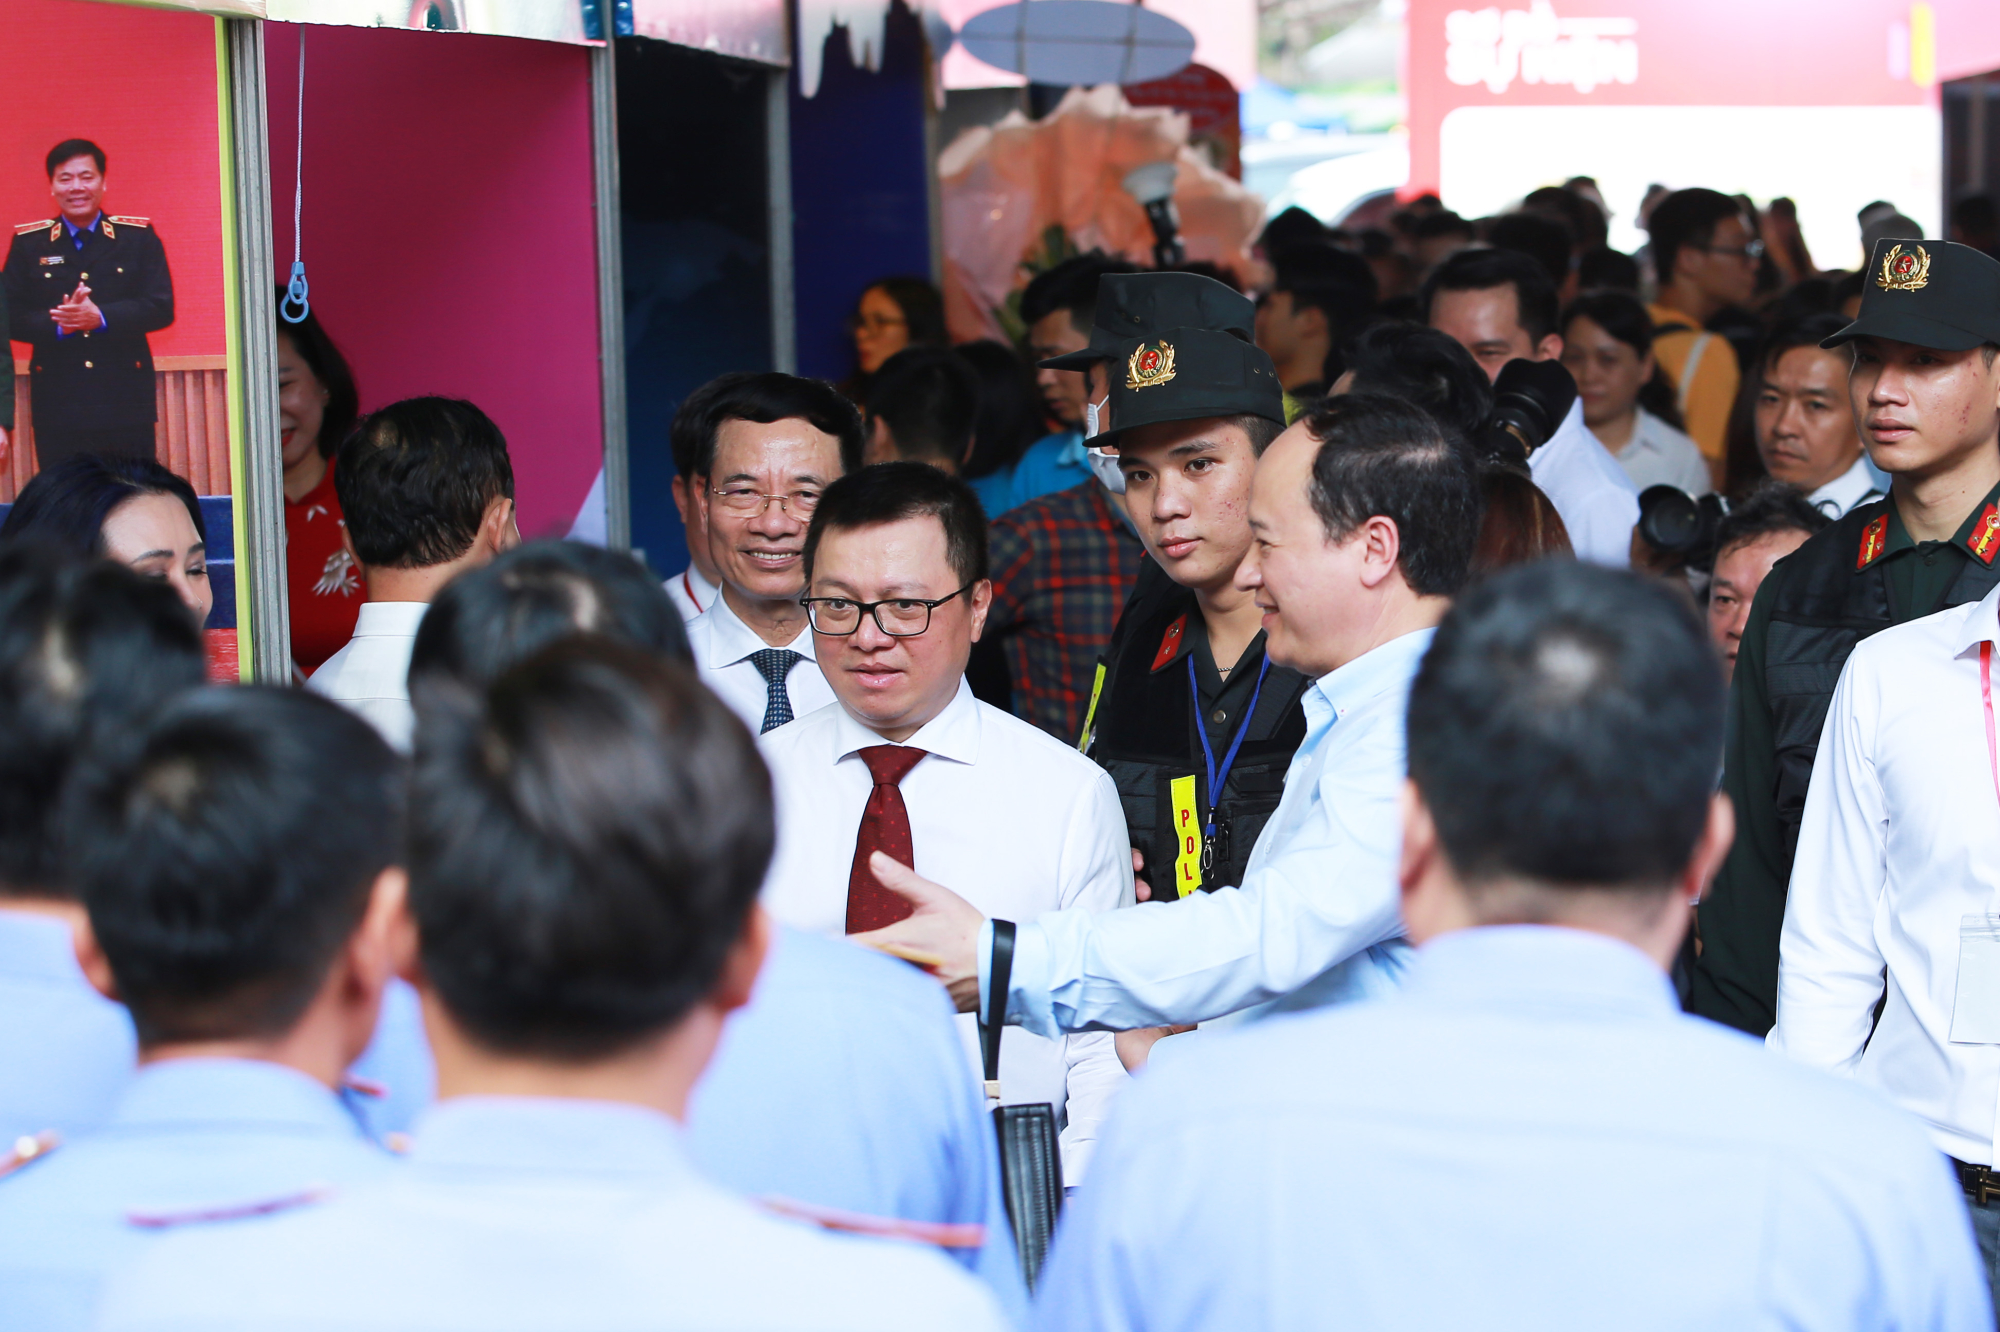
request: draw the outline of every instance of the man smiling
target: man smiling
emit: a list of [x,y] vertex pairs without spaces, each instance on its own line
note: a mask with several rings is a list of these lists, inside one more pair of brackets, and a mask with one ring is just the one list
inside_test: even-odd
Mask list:
[[[785,925],[836,937],[886,926],[909,914],[909,903],[883,887],[869,861],[875,851],[955,884],[983,911],[1015,915],[1068,908],[1099,912],[1131,901],[1131,877],[1117,795],[1104,773],[1063,743],[973,697],[962,676],[991,604],[983,515],[969,486],[923,463],[892,462],[868,468],[827,487],[803,547],[807,597],[819,666],[838,701],[765,738],[778,809],[778,847],[764,890],[764,906]],[[1075,1185],[1122,1072],[1109,1035],[1021,1037],[1005,1043],[999,1071],[1004,1101],[1052,1103],[1068,1123],[1062,1134],[1064,1179]],[[960,1018],[970,1062],[978,1065],[976,1027],[969,1014]]]
[[2000,296],[2000,262],[1962,245],[1906,239],[1878,241],[1869,264],[1859,317],[1822,345],[1852,347],[1848,394],[1870,457],[1892,480],[1889,498],[1858,506],[1777,565],[1759,588],[1742,637],[1734,677],[1723,786],[1736,804],[1738,835],[1712,893],[1699,907],[1702,951],[1691,973],[1691,1009],[1761,1036],[1774,1022],[1785,898],[1822,732],[1839,673],[1859,641],[1883,629],[1981,599],[2000,579]]

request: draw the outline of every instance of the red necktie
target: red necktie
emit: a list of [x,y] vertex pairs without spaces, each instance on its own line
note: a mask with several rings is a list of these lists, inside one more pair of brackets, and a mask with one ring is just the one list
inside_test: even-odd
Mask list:
[[845,925],[848,935],[882,928],[908,917],[915,910],[910,901],[882,886],[869,865],[869,855],[878,850],[904,865],[914,867],[912,836],[907,809],[898,784],[928,752],[909,746],[877,745],[857,751],[870,770],[874,784],[862,814],[851,871]]

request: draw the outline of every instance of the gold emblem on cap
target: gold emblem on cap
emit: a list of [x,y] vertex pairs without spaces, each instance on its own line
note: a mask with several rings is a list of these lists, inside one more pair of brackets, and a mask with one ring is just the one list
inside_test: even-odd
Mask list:
[[1175,378],[1175,350],[1168,342],[1162,340],[1152,344],[1141,343],[1129,357],[1127,390],[1136,390],[1163,384]]
[[1907,253],[1899,242],[1884,256],[1877,279],[1878,286],[1886,291],[1900,290],[1907,291],[1919,290],[1926,287],[1931,258],[1922,245],[1916,245]]

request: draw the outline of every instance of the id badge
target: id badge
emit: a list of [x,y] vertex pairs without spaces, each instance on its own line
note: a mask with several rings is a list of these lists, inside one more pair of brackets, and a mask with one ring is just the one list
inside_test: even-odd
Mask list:
[[2000,1044],[2000,915],[1966,915],[1961,918],[1960,952],[1949,1040],[1955,1043]]

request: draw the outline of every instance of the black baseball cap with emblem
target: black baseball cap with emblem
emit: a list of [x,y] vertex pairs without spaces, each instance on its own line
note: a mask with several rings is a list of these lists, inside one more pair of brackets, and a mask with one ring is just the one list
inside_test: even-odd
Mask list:
[[1255,307],[1249,298],[1210,278],[1188,273],[1106,274],[1100,281],[1090,346],[1084,350],[1039,362],[1045,368],[1084,370],[1097,361],[1107,362],[1113,433],[1148,424],[1249,414],[1284,423],[1283,393],[1271,358],[1253,343]]
[[1861,303],[1856,319],[1820,345],[1830,349],[1861,337],[1874,337],[1948,351],[1969,350],[1989,343],[2000,344],[2000,261],[1970,246],[1949,242],[1885,238],[1877,240],[1864,275]]

